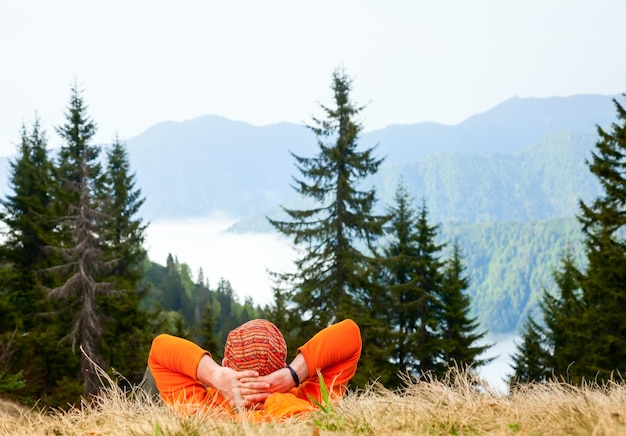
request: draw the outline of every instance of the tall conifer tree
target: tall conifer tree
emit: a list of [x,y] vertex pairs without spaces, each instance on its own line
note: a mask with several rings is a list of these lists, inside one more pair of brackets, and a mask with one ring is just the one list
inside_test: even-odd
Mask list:
[[[386,323],[390,326],[391,332],[378,340],[388,340],[389,355],[387,360],[394,362],[394,372],[419,376],[419,362],[417,344],[417,333],[423,320],[418,309],[420,301],[424,299],[423,292],[419,285],[421,266],[421,254],[418,240],[419,236],[416,229],[417,213],[413,206],[413,200],[403,183],[399,183],[394,198],[394,203],[387,211],[391,218],[385,229],[389,242],[383,247],[381,281],[387,292],[387,299],[383,299],[379,313],[384,314]],[[388,376],[389,370],[382,371],[384,384],[392,386],[400,384],[401,378]]]
[[444,266],[441,300],[443,308],[441,320],[442,336],[444,341],[443,348],[443,361],[451,365],[457,364],[463,369],[470,367],[474,368],[485,364],[491,360],[478,357],[488,349],[490,345],[478,345],[478,342],[486,336],[486,331],[478,332],[479,324],[476,318],[470,317],[471,301],[467,293],[470,283],[469,278],[463,274],[466,268],[463,262],[460,246],[455,241],[453,245],[452,254]]
[[59,162],[57,176],[57,210],[60,214],[59,227],[62,238],[57,245],[51,247],[51,251],[60,255],[63,262],[48,269],[58,275],[60,283],[49,291],[50,297],[65,301],[64,308],[72,310],[72,320],[68,336],[72,340],[73,349],[80,353],[80,376],[85,385],[85,395],[99,394],[100,384],[96,366],[104,367],[101,351],[102,339],[102,315],[98,307],[98,297],[113,290],[113,283],[101,281],[111,271],[113,264],[106,256],[106,219],[100,194],[103,188],[103,175],[99,159],[99,148],[91,144],[97,128],[89,117],[80,90],[74,85],[72,91],[65,124],[56,128],[63,141],[59,154]]
[[607,380],[616,372],[626,373],[626,319],[623,315],[626,309],[626,242],[624,235],[626,220],[626,112],[618,101],[614,100],[617,111],[617,121],[612,124],[610,133],[598,126],[598,140],[587,163],[591,171],[598,179],[604,192],[590,204],[580,201],[581,213],[577,216],[582,228],[587,264],[584,271],[576,268],[571,251],[567,251],[561,261],[561,270],[554,273],[559,294],[555,296],[545,293],[541,304],[546,326],[546,339],[551,348],[550,365],[555,374],[564,380],[573,383],[581,383],[584,379],[600,381]]
[[228,333],[239,325],[235,311],[235,299],[237,298],[230,282],[224,278],[220,278],[217,285],[216,294],[217,299],[220,309],[217,321],[218,329],[216,336],[220,347],[220,354],[223,354],[223,349]]
[[107,162],[105,178],[105,186],[102,201],[106,208],[107,222],[107,239],[115,258],[119,259],[115,268],[115,278],[121,286],[124,281],[127,289],[135,289],[138,281],[142,274],[142,263],[147,256],[143,245],[145,237],[146,226],[139,215],[139,211],[145,200],[140,189],[136,187],[136,179],[135,174],[131,173],[130,164],[125,145],[116,137],[107,154]]
[[445,244],[436,243],[440,225],[432,225],[429,221],[429,212],[424,200],[417,213],[416,232],[417,264],[414,272],[415,276],[415,290],[417,294],[415,309],[418,322],[414,335],[414,357],[418,363],[414,368],[415,373],[422,374],[429,372],[436,374],[441,374],[448,370],[447,362],[443,362],[443,340],[441,334],[441,322],[443,307],[441,298],[443,275],[442,277],[443,262],[440,257]]
[[48,244],[53,224],[50,214],[50,207],[52,200],[51,184],[53,167],[48,157],[47,140],[41,128],[40,121],[36,119],[30,132],[23,126],[18,157],[10,162],[11,174],[9,184],[13,192],[0,202],[3,208],[2,219],[7,226],[6,238],[2,247],[2,258],[11,265],[14,279],[10,287],[15,290],[13,301],[15,308],[14,314],[21,313],[20,320],[25,331],[30,331],[45,301],[43,292],[38,285],[37,272],[45,266],[46,258],[43,247]]
[[372,213],[376,198],[374,189],[362,191],[357,188],[363,179],[377,172],[381,160],[373,157],[374,148],[358,151],[358,139],[362,128],[357,118],[363,108],[355,105],[350,98],[352,82],[342,69],[337,69],[333,74],[332,87],[335,107],[322,106],[326,119],[313,118],[313,125],[309,126],[318,139],[319,153],[314,158],[294,156],[300,177],[294,178],[295,188],[301,196],[314,201],[315,207],[302,210],[282,208],[292,220],[288,221],[269,220],[277,230],[293,239],[295,245],[303,249],[301,257],[296,260],[297,272],[289,277],[295,291],[293,298],[301,314],[308,313],[316,329],[346,317],[353,317],[359,314],[359,307],[367,295],[369,287],[365,276],[371,259],[362,251],[360,243],[372,243],[382,234],[383,218]]
[[391,297],[391,301],[385,308],[383,304],[378,311],[385,313],[390,326],[391,358],[398,372],[419,376],[429,373],[436,376],[443,376],[454,362],[462,366],[479,366],[487,361],[478,358],[489,346],[476,344],[486,333],[475,332],[479,323],[469,315],[471,301],[465,292],[469,285],[469,279],[463,275],[464,268],[458,244],[454,245],[451,258],[445,264],[441,259],[441,253],[445,245],[437,243],[439,226],[430,224],[425,201],[417,211],[412,206],[413,200],[401,182],[396,192],[394,205],[388,210],[391,220],[385,228],[388,242],[383,248],[382,267],[382,282]]
[[7,305],[3,307],[0,328],[3,334],[13,338],[8,343],[12,344],[11,360],[7,362],[9,373],[23,371],[26,386],[18,393],[22,398],[41,399],[49,404],[51,396],[57,397],[62,405],[71,398],[53,393],[60,378],[71,373],[74,368],[72,356],[56,345],[67,329],[58,317],[51,316],[51,308],[42,286],[48,280],[39,273],[53,262],[43,248],[54,242],[52,229],[56,226],[50,212],[53,199],[52,181],[53,165],[48,156],[47,139],[39,120],[35,119],[30,131],[23,127],[17,157],[9,163],[11,173],[9,183],[12,193],[2,200],[2,219],[7,226],[7,231],[1,254],[4,275],[2,279]]
[[[354,104],[350,97],[352,81],[342,69],[336,69],[332,77],[333,107],[321,106],[326,118],[315,118],[309,127],[317,138],[319,153],[314,157],[293,156],[300,176],[294,178],[294,187],[301,196],[311,201],[308,209],[283,209],[289,217],[288,221],[270,220],[271,224],[280,232],[292,238],[301,255],[295,262],[296,272],[286,277],[293,291],[291,298],[299,318],[304,320],[302,339],[308,338],[319,329],[344,318],[351,318],[361,325],[364,338],[368,336],[365,315],[368,311],[367,306],[375,287],[369,278],[373,259],[367,249],[381,236],[385,217],[375,215],[373,210],[376,200],[375,189],[360,190],[365,178],[376,173],[382,160],[374,157],[374,148],[358,150],[359,133],[363,130],[358,118],[363,108]],[[364,355],[368,354],[368,341],[364,339]]]
[[579,348],[589,340],[588,333],[582,322],[584,308],[580,286],[581,274],[575,266],[574,254],[569,247],[560,260],[560,268],[553,271],[553,275],[557,288],[557,294],[553,295],[545,289],[540,303],[543,325],[539,323],[529,316],[525,323],[521,334],[522,340],[514,354],[512,368],[514,372],[509,381],[511,385],[545,380],[555,377],[566,382],[579,383],[584,375],[576,368],[572,366],[581,355]]
[[138,285],[143,273],[143,262],[147,256],[143,247],[145,227],[139,215],[139,211],[144,201],[140,189],[136,188],[135,176],[131,171],[125,145],[116,137],[107,153],[106,171],[104,181],[98,200],[103,207],[105,220],[106,258],[111,260],[112,268],[108,277],[101,279],[114,283],[117,292],[104,294],[98,300],[103,319],[103,355],[107,364],[123,374],[130,381],[139,381],[145,368],[151,336],[148,326],[147,314],[139,308],[140,299],[146,292],[138,290]]
[[274,275],[275,282],[273,286],[273,305],[265,307],[264,312],[267,319],[276,325],[283,334],[287,345],[288,355],[288,359],[293,359],[297,353],[297,348],[302,345],[300,331],[300,321],[289,308],[289,300],[288,302],[289,289],[285,289],[284,284],[281,283],[281,278]]
[[614,100],[617,113],[617,121],[611,125],[611,131],[605,131],[602,127],[598,127],[598,139],[588,165],[592,174],[597,177],[602,187],[603,193],[590,204],[580,201],[581,214],[577,217],[582,226],[587,262],[587,266],[580,283],[583,293],[582,297],[585,307],[582,317],[582,328],[589,339],[586,346],[580,348],[575,370],[589,378],[608,378],[615,369],[626,374],[626,319],[623,315],[626,311],[626,241],[624,237],[624,230],[626,223],[626,111],[618,101]]
[[211,352],[214,357],[217,357],[219,350],[224,347],[218,345],[216,337],[216,331],[215,318],[212,305],[208,302],[205,308],[203,317],[198,334],[200,340],[198,343],[202,348]]

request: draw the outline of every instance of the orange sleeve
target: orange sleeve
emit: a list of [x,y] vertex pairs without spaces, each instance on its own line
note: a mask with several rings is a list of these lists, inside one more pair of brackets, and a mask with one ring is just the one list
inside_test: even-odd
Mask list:
[[297,350],[304,355],[309,372],[309,379],[305,381],[294,391],[298,397],[309,400],[309,394],[320,402],[321,394],[317,370],[321,371],[327,388],[337,395],[343,395],[348,382],[356,372],[358,362],[361,354],[362,344],[360,329],[354,321],[348,319],[323,329]]
[[196,374],[199,361],[205,355],[211,354],[192,342],[185,339],[165,334],[161,334],[153,340],[148,360],[148,364],[162,398],[167,404],[182,403],[201,403],[206,401],[209,394],[206,387],[196,379]]

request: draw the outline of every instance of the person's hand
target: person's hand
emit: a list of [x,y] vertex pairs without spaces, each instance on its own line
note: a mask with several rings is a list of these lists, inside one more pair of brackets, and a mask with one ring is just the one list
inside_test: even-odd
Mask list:
[[[260,401],[264,401],[269,394],[268,388],[271,386],[268,383],[258,379],[258,372],[252,370],[240,371],[236,371],[230,368],[218,365],[210,356],[206,355],[201,358],[198,365],[197,372],[197,379],[202,383],[216,389],[229,401],[235,406],[247,406]],[[244,383],[246,379],[250,381]]]
[[[296,386],[296,384],[289,368],[285,367],[264,376],[254,377],[249,378],[247,377],[240,379],[243,385],[244,399],[251,402],[264,401],[267,396],[271,393],[277,392],[284,393],[289,391]],[[309,370],[303,355],[299,353],[290,365],[297,375],[301,384],[309,378]],[[268,393],[263,399],[261,395],[253,393],[248,394],[248,387],[252,393],[258,386],[263,386],[263,390]]]
[[[260,383],[267,386],[266,390],[268,393],[281,392],[283,393],[288,391],[295,387],[295,383],[288,368],[285,367],[264,376],[245,378],[241,379],[244,387],[243,391],[247,394],[247,387]],[[257,399],[257,396],[245,395],[246,399],[253,401]]]

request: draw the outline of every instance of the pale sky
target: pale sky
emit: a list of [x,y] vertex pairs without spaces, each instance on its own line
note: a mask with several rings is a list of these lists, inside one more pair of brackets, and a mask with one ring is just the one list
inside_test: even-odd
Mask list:
[[626,91],[626,0],[405,0],[368,1],[318,0],[314,2],[261,0],[123,0],[96,1],[76,0],[1,0],[0,13],[0,157],[15,153],[21,123],[31,124],[36,112],[41,118],[52,147],[59,145],[54,127],[62,123],[74,79],[82,86],[89,112],[99,128],[96,141],[109,143],[116,134],[126,140],[165,120],[181,121],[212,113],[259,126],[284,121],[301,123],[318,114],[318,102],[329,102],[331,73],[340,63],[354,79],[354,99],[369,105],[362,120],[367,131],[390,125],[432,121],[454,124],[514,96],[531,97],[565,96],[583,93],[614,94]]

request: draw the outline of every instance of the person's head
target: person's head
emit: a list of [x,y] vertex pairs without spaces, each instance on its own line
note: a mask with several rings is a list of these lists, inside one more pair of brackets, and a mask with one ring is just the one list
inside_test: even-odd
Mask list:
[[286,367],[287,348],[284,337],[278,328],[272,323],[264,319],[255,319],[245,323],[231,331],[226,340],[222,365],[239,371],[244,370],[256,370],[261,375],[266,375],[274,371]]

